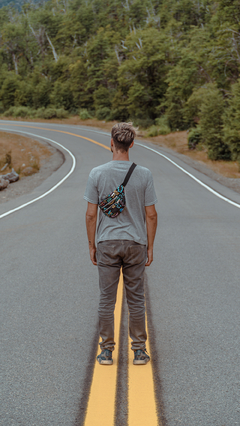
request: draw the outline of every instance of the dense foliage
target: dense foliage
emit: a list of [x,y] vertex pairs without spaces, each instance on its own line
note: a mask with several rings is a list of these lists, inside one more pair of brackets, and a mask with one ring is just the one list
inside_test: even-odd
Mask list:
[[40,5],[25,4],[20,11],[7,7],[0,8],[0,113],[31,115],[54,116],[63,115],[67,112],[80,114],[84,119],[94,115],[101,120],[133,120],[136,124],[150,128],[149,134],[166,133],[170,130],[196,128],[197,142],[192,144],[192,149],[201,141],[207,146],[209,159],[240,159],[240,83],[239,76],[240,54],[240,0],[232,0],[51,0]]

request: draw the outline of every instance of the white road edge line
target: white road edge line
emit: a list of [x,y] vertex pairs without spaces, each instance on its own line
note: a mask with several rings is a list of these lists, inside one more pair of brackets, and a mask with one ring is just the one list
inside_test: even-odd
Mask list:
[[[205,184],[200,180],[180,166],[168,157],[161,153],[151,148],[137,142],[135,142],[135,144],[151,151],[158,154],[159,155],[164,158],[175,166],[206,189],[214,195],[226,202],[240,209],[240,204],[236,203],[229,199],[221,195],[221,194],[214,190],[212,188]],[[110,136],[110,133],[108,133],[96,130],[92,130],[88,128],[83,128],[84,131],[92,131],[95,133],[104,134],[102,135]],[[62,147],[67,151],[72,155],[67,149],[68,148]],[[52,141],[53,142],[57,144],[59,143]],[[0,216],[0,220],[2,217],[4,216]],[[25,132],[20,132],[23,133],[27,133]],[[66,127],[69,125],[65,125]],[[61,146],[63,145],[58,144]],[[51,139],[46,139],[49,140]]]
[[161,153],[151,148],[139,143],[136,143],[137,145],[149,150],[159,155],[164,158],[175,166],[202,186],[210,192],[219,198],[234,206],[238,208],[240,208],[240,204],[236,203],[229,199],[221,195],[221,194],[214,190],[212,188],[205,184],[200,180],[180,166],[168,157]]
[[[72,161],[73,161],[71,169],[64,178],[62,178],[59,182],[46,192],[40,196],[22,205],[0,215],[0,219],[1,219],[19,210],[24,208],[29,205],[45,197],[52,192],[62,184],[73,172],[76,166],[76,161],[75,157],[71,152],[70,150],[69,150],[59,143],[55,141],[45,137],[27,132],[20,131],[16,130],[16,133],[21,133],[25,134],[42,139],[44,139],[57,145],[64,149],[72,157]],[[13,129],[5,129],[5,128],[2,130],[14,132],[13,131]]]
[[[240,204],[234,202],[226,197],[222,196],[221,194],[214,190],[212,188],[205,184],[200,180],[180,166],[168,157],[158,151],[155,150],[140,143],[136,142],[135,141],[135,145],[137,145],[154,152],[161,156],[185,173],[187,175],[214,195],[226,202],[240,209]],[[109,137],[111,133],[104,132],[102,131],[94,130],[81,126],[84,131],[87,131],[101,134],[105,135]],[[64,125],[67,127],[70,125]]]

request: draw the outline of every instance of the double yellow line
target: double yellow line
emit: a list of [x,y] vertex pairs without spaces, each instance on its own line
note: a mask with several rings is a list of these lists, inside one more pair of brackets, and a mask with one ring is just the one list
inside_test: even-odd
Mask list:
[[[118,287],[117,298],[115,310],[115,338],[117,350],[113,352],[113,365],[109,366],[99,365],[97,361],[95,362],[93,376],[88,401],[85,419],[84,426],[115,426],[115,405],[117,390],[118,354],[118,349],[120,337],[121,317],[123,298],[123,278],[121,273]],[[151,362],[146,365],[140,366],[133,365],[133,353],[130,347],[130,338],[128,338],[128,344],[129,348],[128,357],[128,426],[135,426],[143,425],[150,426],[161,426],[162,422],[158,417],[157,412],[152,364]],[[11,124],[11,126],[20,127],[24,127],[63,133],[87,140],[110,151],[110,148],[92,139],[68,132],[60,130],[50,129],[44,129],[41,127]],[[151,358],[151,351],[148,344],[147,349]]]
[[[95,362],[94,371],[90,392],[84,426],[113,426],[115,417],[115,398],[117,382],[118,355],[119,353],[117,344],[117,350],[113,352],[113,365],[109,366],[100,365],[97,361]],[[114,324],[114,332],[116,344],[119,342],[120,334],[121,317],[123,294],[123,280],[121,275],[119,282],[116,302]]]
[[[135,426],[143,425],[152,426],[160,426],[161,422],[158,419],[154,389],[153,372],[151,362],[146,365],[140,366],[133,365],[133,353],[131,349],[130,337],[128,340],[129,351],[128,356],[128,426]],[[95,362],[94,371],[90,392],[85,420],[84,426],[115,426],[115,414],[117,387],[118,350],[113,352],[113,366],[107,366],[99,365],[97,361]],[[120,337],[121,317],[123,298],[123,278],[121,273],[119,282],[115,312],[115,335],[116,347],[118,348]],[[149,346],[147,351],[151,354]]]

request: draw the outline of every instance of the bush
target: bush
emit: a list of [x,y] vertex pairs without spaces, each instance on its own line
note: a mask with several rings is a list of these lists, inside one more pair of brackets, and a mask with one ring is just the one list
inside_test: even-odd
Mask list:
[[20,117],[41,118],[45,119],[58,118],[60,119],[65,118],[68,116],[68,112],[63,108],[61,108],[57,109],[53,107],[45,108],[43,107],[36,110],[32,109],[28,107],[20,106],[19,107],[13,106],[8,109],[4,114],[5,116]]
[[155,120],[156,125],[151,125],[147,134],[147,136],[152,137],[159,135],[165,135],[170,133],[171,131],[170,126],[169,128],[168,120],[166,116],[162,115],[162,116],[156,119]]
[[138,126],[144,129],[146,129],[154,125],[154,121],[150,118],[146,117],[147,118],[138,118],[130,119],[134,124],[134,126]]
[[171,133],[171,131],[170,127],[166,126],[167,125],[163,125],[159,127],[158,130],[158,134],[161,135],[165,135]]
[[230,150],[231,150],[232,160],[236,160],[240,163],[240,80],[238,80],[231,88],[232,95],[229,101],[229,106],[225,110],[223,117],[224,125],[223,132],[224,130],[224,142],[228,145]]
[[189,150],[193,150],[197,148],[195,147],[200,143],[202,139],[202,135],[200,127],[195,128],[191,129],[188,135],[188,146]]
[[155,124],[160,127],[161,126],[168,126],[169,128],[169,123],[168,119],[165,115],[161,115],[161,116],[155,119]]
[[35,117],[40,118],[46,119],[57,118],[66,118],[68,115],[67,111],[62,108],[58,109],[57,109],[53,107],[48,107],[50,108],[39,108],[39,109],[35,111]]
[[73,116],[79,115],[79,109],[78,108],[73,106],[74,107],[69,108],[71,109],[69,110],[68,111],[70,115],[75,115]]
[[169,124],[168,118],[166,116],[162,115],[162,116],[156,119],[155,118],[155,122],[158,127],[158,134],[163,135],[169,134],[171,131]]
[[13,109],[12,116],[15,117],[25,117],[29,116],[30,110],[30,108],[24,106],[21,106],[17,107],[13,107]]
[[28,117],[30,118],[34,118],[37,117],[36,112],[37,114],[37,110],[29,108],[29,113]]
[[24,117],[22,118],[29,116],[30,114],[31,109],[27,107],[23,106],[17,106],[19,107],[13,106],[8,109],[8,110],[4,112],[4,115],[7,117],[11,116],[14,117]]
[[99,108],[96,112],[96,118],[99,120],[104,120],[108,121],[110,118],[111,111],[109,107],[101,107],[103,108]]
[[32,110],[32,116],[36,117],[37,118],[44,118],[44,113],[45,109],[46,108],[42,107],[35,110]]
[[79,116],[81,120],[86,120],[92,118],[87,109],[81,109],[79,113]]
[[65,118],[69,117],[68,116],[68,111],[67,111],[63,108],[60,108],[56,109],[56,117],[60,119]]
[[223,97],[216,85],[212,83],[210,83],[205,86],[205,89],[202,97],[200,111],[199,115],[200,119],[200,124],[202,135],[203,142],[207,144],[208,150],[208,155],[209,159],[214,160],[231,160],[231,153],[226,143],[224,143],[223,136],[223,124],[224,102]]
[[4,116],[9,117],[9,116],[13,116],[14,110],[15,112],[15,107],[14,106],[10,107],[7,111],[4,112]]
[[148,137],[153,137],[158,135],[158,127],[156,125],[152,125],[149,129],[149,130],[147,134]]

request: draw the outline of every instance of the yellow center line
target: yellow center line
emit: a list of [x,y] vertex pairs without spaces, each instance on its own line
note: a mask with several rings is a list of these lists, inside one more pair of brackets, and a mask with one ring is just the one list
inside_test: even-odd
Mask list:
[[116,306],[115,307],[115,319],[114,330],[116,345],[116,349],[113,353],[113,365],[101,365],[96,361],[94,369],[93,379],[92,381],[86,416],[84,426],[114,426],[115,406],[115,401],[117,378],[118,357],[121,317],[123,294],[123,282],[122,273],[121,273],[118,286]]
[[[108,150],[110,150],[110,148],[106,146],[105,145],[98,142],[89,138],[78,135],[73,133],[60,130],[52,129],[51,129],[40,127],[25,125],[11,124],[11,126],[20,127],[32,128],[34,129],[45,130],[49,131],[62,133],[70,135],[83,139],[87,140]],[[1,125],[5,126],[7,124],[1,123],[0,124]],[[40,134],[39,137],[41,137]]]
[[[145,365],[133,365],[133,360],[134,354],[131,348],[131,342],[129,336],[128,341],[129,350],[128,355],[128,421],[129,426],[149,425],[150,426],[161,426],[162,422],[158,419],[155,395],[153,377],[152,360]],[[150,348],[147,341],[147,350],[151,358]],[[146,315],[146,325],[147,323],[147,313]]]
[[[123,296],[123,278],[121,272],[118,288],[117,298],[115,310],[115,338],[117,350],[113,352],[113,366],[108,366],[100,365],[96,361],[92,381],[86,416],[84,426],[114,426],[116,385],[117,381],[118,353],[118,349],[121,318],[121,311]],[[128,384],[128,422],[129,426],[137,426],[144,424],[151,426],[161,426],[162,422],[158,419],[154,387],[152,363],[151,362],[146,365],[138,366],[133,364],[133,350],[132,352],[129,337],[129,355]],[[111,150],[107,146],[89,138],[65,131],[25,125],[11,124],[11,126],[20,127],[25,127],[62,133],[70,135],[87,140],[108,150]],[[151,357],[149,345],[147,345],[147,349]],[[1,122],[0,125],[6,125]],[[146,316],[146,325],[147,323],[147,314]]]

